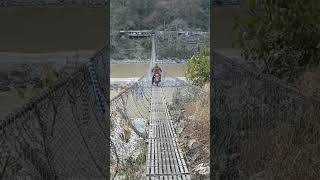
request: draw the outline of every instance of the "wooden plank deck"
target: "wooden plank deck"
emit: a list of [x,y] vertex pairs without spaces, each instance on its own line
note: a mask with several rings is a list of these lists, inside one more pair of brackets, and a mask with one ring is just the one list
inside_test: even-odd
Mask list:
[[177,146],[177,142],[176,135],[172,120],[168,111],[164,97],[162,95],[162,87],[152,87],[152,95],[151,106],[149,130],[147,142],[148,144],[148,150],[146,164],[146,180],[190,180],[191,178],[190,174],[183,156],[181,149]]

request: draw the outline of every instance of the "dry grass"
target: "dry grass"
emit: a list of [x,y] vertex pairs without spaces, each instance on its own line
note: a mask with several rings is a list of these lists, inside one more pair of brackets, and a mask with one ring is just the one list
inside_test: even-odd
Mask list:
[[197,99],[197,101],[193,103],[188,104],[185,108],[185,112],[187,117],[190,117],[190,120],[187,122],[188,124],[186,128],[186,132],[188,130],[192,138],[194,138],[200,143],[209,147],[208,141],[209,143],[210,129],[210,96],[208,91],[208,94],[206,94]]
[[247,139],[239,144],[239,155],[241,164],[238,170],[240,172],[247,172],[248,174],[243,176],[252,177],[263,176],[268,179],[281,180],[315,180],[320,178],[320,140],[319,142],[320,135],[320,123],[318,118],[319,116],[319,112],[315,112],[311,105],[309,109],[305,112],[303,120],[300,126],[288,126],[287,123],[272,129],[262,128],[257,128],[251,132]]
[[[308,179],[311,180],[319,179],[320,175],[319,169],[320,161],[318,153],[319,143],[317,144],[305,142],[296,142],[295,136],[297,135],[295,130],[287,127],[288,128],[277,128],[269,132],[262,129],[257,130],[254,137],[249,140],[247,144],[242,144],[240,155],[242,162],[247,162],[251,166],[243,167],[241,169],[253,174],[260,172],[265,172],[270,171],[268,178],[283,180],[287,179],[294,180]],[[305,130],[302,134],[309,134]]]
[[309,71],[303,74],[301,81],[298,86],[306,96],[311,97],[320,97],[320,70],[312,70],[314,71]]
[[[250,84],[246,81],[254,81],[254,78],[242,81],[219,81],[217,87],[219,87],[216,101],[218,105],[215,115],[218,120],[218,129],[220,133],[215,143],[215,150],[214,172],[221,175],[224,179],[255,180],[259,179],[270,180],[311,180],[320,179],[320,124],[319,120],[320,114],[319,110],[320,106],[319,102],[314,101],[286,88],[280,88],[275,91],[269,89],[275,89],[280,87],[274,84],[263,82],[264,85],[260,87],[259,82]],[[317,91],[319,79],[309,74],[309,82],[304,82],[307,86],[299,88],[305,95],[309,91],[309,97],[314,96]],[[254,89],[257,88],[261,89],[259,96],[249,91],[249,89]]]
[[[180,136],[182,144],[182,147],[186,153],[187,158],[190,164],[192,170],[192,174],[193,178],[203,178],[193,169],[199,164],[203,163],[207,165],[209,164],[210,150],[210,100],[209,85],[211,84],[206,84],[204,88],[206,93],[196,98],[198,99],[192,103],[186,104],[185,111],[183,116],[186,122],[185,127]],[[190,140],[195,141],[195,145],[190,147]]]

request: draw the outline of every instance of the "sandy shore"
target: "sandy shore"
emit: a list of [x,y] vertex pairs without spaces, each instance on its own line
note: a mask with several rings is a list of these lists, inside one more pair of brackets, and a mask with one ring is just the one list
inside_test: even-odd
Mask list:
[[[113,78],[125,78],[136,77],[140,77],[148,70],[149,64],[111,64],[110,67],[110,77]],[[183,77],[184,75],[185,69],[184,71],[185,65],[183,64],[161,64],[160,66],[161,68],[169,73],[174,76]]]

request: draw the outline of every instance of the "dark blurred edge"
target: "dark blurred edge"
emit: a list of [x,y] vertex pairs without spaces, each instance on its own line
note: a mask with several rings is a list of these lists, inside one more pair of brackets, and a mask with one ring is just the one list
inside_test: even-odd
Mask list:
[[[1,24],[0,31],[0,52],[38,53],[43,53],[61,51],[71,51],[84,49],[85,50],[89,49],[98,52],[104,49],[107,51],[105,59],[107,59],[106,64],[106,79],[105,84],[108,89],[105,93],[107,107],[105,112],[108,123],[110,111],[109,107],[110,101],[110,69],[109,50],[110,44],[109,40],[110,34],[110,4],[108,0],[103,3],[93,5],[83,4],[47,4],[36,5],[29,3],[13,3],[10,1],[0,0],[0,20]],[[38,13],[33,10],[36,9],[42,14],[38,16],[43,18],[43,15],[48,15],[46,10],[50,10],[49,9],[56,13],[57,21],[62,20],[68,27],[69,32],[61,34],[61,30],[66,30],[57,23],[47,22],[47,28],[55,26],[58,31],[56,32],[57,38],[50,33],[43,31],[42,34],[36,34],[42,30],[37,28],[34,32],[26,26],[30,22],[34,22],[34,21],[25,16],[30,12],[30,16],[34,16]],[[94,29],[90,26],[86,29],[77,30],[78,34],[73,34],[76,32],[72,28],[74,24],[65,21],[67,17],[62,14],[57,12],[66,10],[71,8],[77,9],[78,12],[74,14],[69,20],[76,19],[77,15],[79,15],[87,9],[88,14],[93,15],[90,17],[99,17],[95,21],[89,20],[85,21],[78,19],[79,20],[76,25],[82,25],[86,22],[90,24],[97,23]],[[20,23],[17,21],[11,21],[5,18],[4,14],[8,15],[14,11],[22,13],[23,15],[16,16],[14,20],[26,18],[27,20]],[[110,169],[110,159],[107,159],[106,166],[106,170]],[[106,129],[106,133],[110,136],[110,128]],[[109,145],[105,153],[110,154]],[[34,25],[38,27],[42,24],[38,22]],[[107,179],[110,177],[108,170]],[[70,36],[73,38],[65,38]],[[37,37],[36,41],[33,37]],[[42,20],[39,17],[38,21]],[[73,41],[76,43],[69,43]],[[10,35],[6,34],[7,31]],[[45,23],[45,17],[43,20]]]
[[105,8],[108,7],[107,2],[95,6],[88,4],[69,4],[67,3],[64,5],[60,3],[47,5],[34,5],[33,7],[31,2],[20,5],[13,5],[1,6],[3,1],[0,1],[0,20],[1,24],[0,33],[0,52],[36,53],[42,53],[68,51],[87,50],[98,50],[102,48],[108,40],[108,36],[106,30],[109,30],[109,24],[106,19],[106,15]]
[[214,73],[213,69],[214,63],[214,52],[213,54],[214,48],[214,42],[212,36],[214,34],[213,19],[213,13],[214,1],[212,0],[210,2],[210,73],[211,71],[210,76],[210,179],[215,179],[214,166],[214,157],[215,153],[214,152],[215,148],[214,148],[216,136],[216,129],[217,129],[215,125],[216,125],[214,117],[212,113],[214,112],[214,106],[215,100],[214,102],[215,96],[214,98],[215,92],[215,87],[213,82],[214,78]]

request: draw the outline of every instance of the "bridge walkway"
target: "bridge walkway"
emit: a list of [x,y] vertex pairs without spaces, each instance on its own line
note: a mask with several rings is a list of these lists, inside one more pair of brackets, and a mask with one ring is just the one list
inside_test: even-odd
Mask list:
[[165,98],[163,94],[163,87],[159,87],[153,86],[152,89],[151,110],[150,115],[148,139],[147,140],[148,144],[148,148],[146,164],[146,180],[190,180],[191,178],[190,174],[185,161],[183,157],[181,149],[177,145],[177,139],[173,123],[168,110]]

